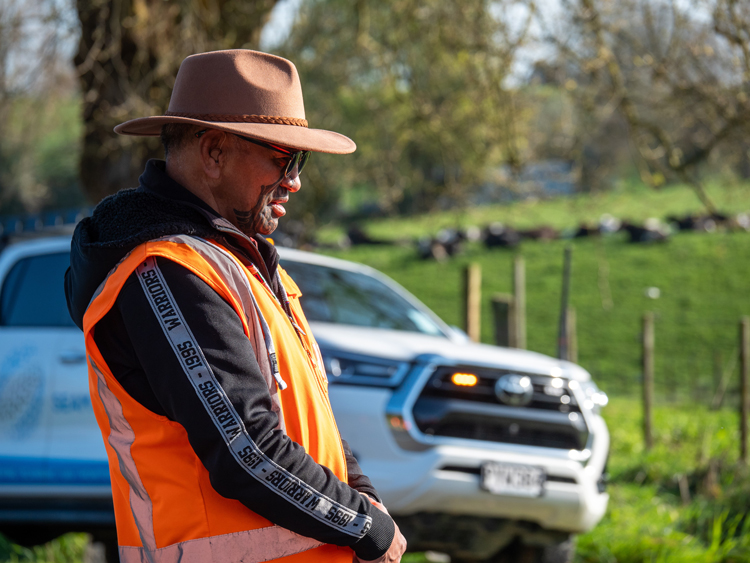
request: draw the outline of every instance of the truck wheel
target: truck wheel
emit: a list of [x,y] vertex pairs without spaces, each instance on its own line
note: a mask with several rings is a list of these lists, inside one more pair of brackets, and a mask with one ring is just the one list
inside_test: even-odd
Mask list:
[[575,552],[575,537],[571,536],[568,540],[556,544],[545,546],[535,546],[525,545],[518,540],[514,541],[512,544],[490,559],[485,563],[572,563]]

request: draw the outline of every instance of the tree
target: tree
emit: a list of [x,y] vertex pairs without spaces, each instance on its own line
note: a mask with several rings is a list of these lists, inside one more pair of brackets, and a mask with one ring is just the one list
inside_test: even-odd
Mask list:
[[411,212],[428,210],[440,205],[465,205],[469,188],[484,182],[491,167],[518,160],[515,129],[519,104],[507,84],[519,46],[526,40],[531,10],[522,11],[512,26],[506,12],[516,4],[509,1],[467,0],[459,3],[436,0],[357,0],[309,0],[304,3],[290,38],[280,53],[294,60],[300,70],[310,125],[333,129],[352,136],[359,148],[353,156],[333,160],[316,156],[310,163],[303,192],[310,220],[318,220],[336,210],[336,190],[353,187],[385,211]]
[[[75,89],[66,60],[65,47],[75,35],[76,25],[68,15],[72,12],[63,0],[0,0],[0,132],[0,214],[37,211],[49,202],[68,203],[74,199],[77,186],[76,175],[66,168],[65,158],[61,150],[64,144],[53,134],[57,127],[70,126],[71,109],[75,112],[75,103],[72,99]],[[75,147],[65,146],[64,150],[75,152]]]
[[692,0],[684,2],[673,0],[566,0],[554,22],[546,21],[547,39],[556,47],[559,57],[558,67],[566,70],[576,85],[575,95],[580,115],[596,115],[600,123],[617,118],[624,122],[643,181],[657,187],[672,178],[690,184],[709,212],[718,211],[704,190],[700,173],[711,155],[719,151],[732,152],[750,131],[750,6],[742,0]]
[[166,111],[175,77],[181,61],[190,54],[229,48],[257,48],[261,30],[277,0],[180,0],[173,2],[154,0],[76,0],[81,29],[81,37],[75,61],[80,77],[83,100],[84,139],[80,167],[82,185],[89,199],[94,202],[122,188],[135,185],[145,159],[159,154],[158,139],[116,136],[112,131],[114,126],[131,118],[162,114]]

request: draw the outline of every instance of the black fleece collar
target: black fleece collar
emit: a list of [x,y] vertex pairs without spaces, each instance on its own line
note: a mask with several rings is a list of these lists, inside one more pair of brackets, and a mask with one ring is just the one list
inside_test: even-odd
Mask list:
[[280,289],[276,281],[278,255],[274,247],[261,236],[247,237],[200,199],[167,175],[164,161],[151,160],[147,164],[138,188],[123,190],[102,200],[97,206],[91,216],[84,219],[77,225],[71,244],[71,265],[66,273],[65,288],[69,311],[74,322],[81,328],[83,316],[96,289],[115,265],[129,252],[143,242],[169,235],[182,234],[217,240],[231,247],[239,259],[254,263],[278,295]]

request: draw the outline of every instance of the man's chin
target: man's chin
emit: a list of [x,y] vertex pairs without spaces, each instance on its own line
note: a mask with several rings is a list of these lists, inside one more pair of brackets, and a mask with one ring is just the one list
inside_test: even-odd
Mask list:
[[252,237],[256,235],[269,236],[277,229],[278,225],[278,220],[273,220],[261,227],[256,230],[250,228],[246,228],[240,229],[246,236]]
[[276,230],[278,226],[278,219],[275,218],[268,221],[268,223],[263,226],[257,233],[264,236],[268,236],[272,234]]

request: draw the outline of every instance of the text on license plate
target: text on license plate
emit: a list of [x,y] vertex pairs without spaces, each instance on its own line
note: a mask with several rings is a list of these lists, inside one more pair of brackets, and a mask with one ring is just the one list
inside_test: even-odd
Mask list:
[[495,494],[529,497],[537,497],[543,495],[546,472],[542,467],[518,464],[495,462],[487,462],[482,465],[481,478],[481,485],[483,489]]

